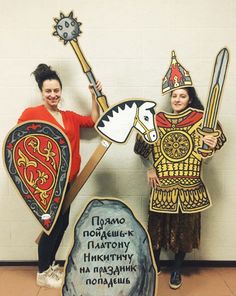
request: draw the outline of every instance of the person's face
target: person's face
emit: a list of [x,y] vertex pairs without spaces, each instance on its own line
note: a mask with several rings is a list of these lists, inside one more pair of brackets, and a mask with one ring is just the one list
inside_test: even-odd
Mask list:
[[171,99],[171,106],[174,114],[177,114],[181,112],[187,108],[190,102],[190,99],[188,93],[185,89],[177,89],[172,92]]
[[60,84],[57,80],[46,80],[43,82],[42,89],[42,94],[45,106],[50,109],[55,109],[57,108],[61,98],[61,92],[62,92]]

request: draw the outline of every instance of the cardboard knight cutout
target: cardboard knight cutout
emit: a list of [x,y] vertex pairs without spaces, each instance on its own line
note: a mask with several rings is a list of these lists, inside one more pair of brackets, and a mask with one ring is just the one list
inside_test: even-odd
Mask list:
[[[161,183],[162,184],[151,191],[150,210],[155,212],[172,213],[190,213],[199,212],[210,207],[211,203],[210,197],[202,180],[201,176],[202,160],[210,155],[211,156],[216,150],[220,149],[226,140],[219,123],[217,125],[217,117],[220,97],[222,90],[228,62],[228,51],[224,49],[217,55],[207,106],[205,112],[196,109],[188,108],[177,114],[162,112],[157,113],[156,118],[156,125],[159,131],[159,140],[152,145],[143,142],[140,136],[137,136],[135,147],[135,152],[147,158],[152,154],[153,163]],[[163,80],[162,89],[163,94],[179,88],[188,87],[192,87],[192,81],[189,74],[177,60],[175,53],[173,50],[171,64],[169,69]],[[202,135],[209,134],[218,136],[217,144],[214,150],[210,149],[203,144]],[[211,122],[211,124],[206,124],[206,122]]]

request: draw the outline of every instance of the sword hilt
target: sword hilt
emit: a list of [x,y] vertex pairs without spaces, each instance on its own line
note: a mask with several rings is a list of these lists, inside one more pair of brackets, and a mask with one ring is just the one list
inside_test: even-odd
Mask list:
[[212,129],[213,128],[204,127],[202,128],[198,128],[197,131],[201,136],[205,136],[210,135],[214,137],[218,137],[216,138],[220,137],[221,133],[221,131]]
[[[205,127],[203,128],[198,128],[197,131],[200,135],[204,137],[205,136],[209,135],[213,136],[217,138],[221,136],[221,131],[217,130],[213,130],[212,128]],[[206,144],[204,142],[201,148],[198,148],[198,153],[202,155],[203,158],[206,158],[212,155],[213,154],[213,150]]]

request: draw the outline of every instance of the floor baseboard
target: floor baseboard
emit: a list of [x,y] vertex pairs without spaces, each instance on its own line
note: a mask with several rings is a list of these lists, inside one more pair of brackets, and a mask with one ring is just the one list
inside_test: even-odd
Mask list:
[[[236,261],[231,261],[219,260],[215,261],[209,260],[185,260],[183,266],[184,267],[236,267]],[[38,261],[0,261],[0,266],[36,266],[38,265]],[[168,267],[173,265],[173,260],[161,260],[160,262],[161,266],[166,267],[164,266]],[[61,266],[63,266],[65,262],[64,260],[57,260],[59,261],[55,262]]]

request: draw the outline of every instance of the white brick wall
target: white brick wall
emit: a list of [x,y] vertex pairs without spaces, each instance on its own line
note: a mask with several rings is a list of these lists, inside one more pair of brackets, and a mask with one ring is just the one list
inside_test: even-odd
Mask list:
[[[230,51],[231,59],[219,118],[223,125],[228,141],[225,146],[205,168],[204,176],[214,204],[211,209],[203,213],[202,226],[202,242],[200,250],[188,255],[188,259],[215,260],[236,260],[236,234],[234,228],[236,223],[235,178],[236,157],[234,152],[236,143],[235,131],[236,121],[235,84],[236,70],[236,21],[235,17],[236,5],[235,0],[201,0],[197,1],[191,0],[166,1],[154,0],[58,0],[50,1],[22,0],[8,1],[0,0],[0,34],[1,38],[0,49],[0,142],[1,148],[5,136],[15,123],[24,108],[41,103],[40,94],[33,79],[30,74],[40,62],[51,64],[60,73],[63,83],[63,107],[86,114],[90,107],[90,97],[87,87],[88,82],[69,44],[65,47],[52,34],[54,22],[52,17],[59,17],[59,12],[69,13],[73,8],[75,16],[83,23],[81,28],[83,32],[79,40],[82,49],[94,71],[95,76],[101,80],[110,105],[127,98],[137,97],[157,100],[159,110],[166,107],[166,98],[161,96],[160,88],[161,80],[169,65],[171,49],[175,49],[180,62],[189,70],[202,101],[206,103],[215,56],[222,47],[227,46]],[[139,159],[133,152],[134,134],[126,145],[113,144],[88,182],[81,191],[72,208],[71,215],[71,223],[59,252],[58,259],[64,259],[70,247],[72,229],[78,215],[91,196],[111,196],[120,198],[128,204],[145,225],[147,216],[149,188],[146,183],[146,176]],[[4,169],[2,159],[0,162],[0,260],[37,260],[37,248],[34,241],[40,230],[38,225],[14,189]],[[81,151],[84,165],[96,147],[99,140],[95,133],[89,133],[89,139],[83,131],[82,136]],[[165,259],[171,257],[168,253],[162,255]]]

